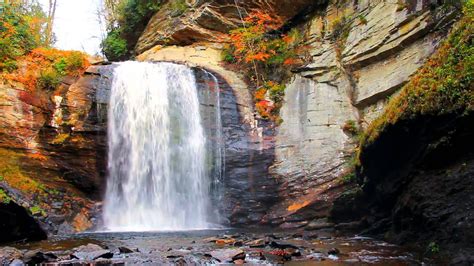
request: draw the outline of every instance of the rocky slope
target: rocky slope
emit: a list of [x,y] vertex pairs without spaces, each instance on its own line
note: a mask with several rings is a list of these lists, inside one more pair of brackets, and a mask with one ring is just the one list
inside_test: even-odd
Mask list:
[[[389,104],[383,114],[373,122],[362,139],[362,144],[359,156],[360,161],[357,172],[362,189],[353,195],[357,211],[352,213],[356,216],[361,214],[369,228],[367,232],[382,235],[394,241],[403,243],[416,241],[422,245],[428,245],[428,250],[441,246],[443,251],[450,251],[457,255],[453,262],[473,263],[474,258],[470,255],[474,246],[471,234],[473,225],[472,212],[473,199],[472,194],[472,148],[473,80],[472,59],[473,11],[472,6],[464,9],[463,16],[439,49]],[[350,205],[347,200],[341,204]]]

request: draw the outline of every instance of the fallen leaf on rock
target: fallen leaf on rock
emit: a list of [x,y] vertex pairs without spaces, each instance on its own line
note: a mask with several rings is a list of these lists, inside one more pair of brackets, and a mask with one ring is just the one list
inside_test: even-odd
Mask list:
[[214,242],[219,245],[233,244],[237,241],[234,239],[219,239]]

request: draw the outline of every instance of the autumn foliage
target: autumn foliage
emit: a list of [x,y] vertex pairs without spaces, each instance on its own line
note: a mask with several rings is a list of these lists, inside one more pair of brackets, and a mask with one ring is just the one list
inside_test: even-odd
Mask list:
[[288,34],[278,34],[278,30],[283,24],[282,20],[277,16],[272,16],[261,11],[253,11],[243,20],[244,26],[231,31],[229,35],[230,44],[226,48],[224,52],[224,59],[230,62],[251,63],[258,62],[268,64],[293,64],[297,62],[295,50],[297,41],[299,40],[298,32],[293,31]]
[[54,49],[40,48],[36,48],[26,55],[22,56],[17,59],[18,63],[18,67],[16,70],[9,72],[4,72],[2,75],[4,80],[16,82],[23,84],[28,90],[33,91],[36,89],[55,89],[60,83],[63,77],[68,76],[78,76],[82,74],[89,64],[85,54],[75,51],[65,51]]
[[284,94],[284,86],[280,84],[284,77],[284,73],[276,77],[271,75],[285,68],[301,64],[302,62],[299,56],[304,48],[301,44],[302,38],[298,30],[295,29],[287,33],[283,33],[278,30],[283,26],[283,20],[278,16],[260,11],[252,11],[243,20],[243,26],[229,32],[228,43],[223,52],[223,60],[229,63],[241,65],[246,70],[250,80],[255,82],[256,88],[254,95],[256,103],[255,106],[256,110],[262,118],[278,121],[279,117],[278,113],[281,106]]
[[260,88],[255,91],[254,96],[256,103],[256,110],[262,118],[270,119],[278,122],[279,118],[279,110],[281,107],[284,95],[285,86],[275,82],[271,81],[266,81]]
[[[2,5],[0,12],[0,78],[7,82],[15,82],[23,84],[25,88],[31,92],[37,89],[48,89],[53,90],[59,85],[65,76],[76,76],[81,74],[87,66],[88,62],[85,55],[81,52],[69,51],[63,51],[55,49],[48,49],[51,45],[50,38],[46,38],[46,32],[47,20],[40,4],[36,1],[14,1],[6,5]],[[32,94],[27,92],[21,92],[20,97],[27,102],[33,104],[38,104],[39,99]]]

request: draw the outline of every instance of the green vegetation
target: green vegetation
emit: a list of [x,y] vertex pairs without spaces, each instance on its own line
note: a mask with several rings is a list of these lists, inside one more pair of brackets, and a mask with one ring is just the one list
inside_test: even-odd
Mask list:
[[182,15],[188,8],[188,7],[185,0],[173,0],[175,1],[171,1],[171,4],[172,16],[174,16],[174,17]]
[[235,63],[237,62],[236,58],[235,58],[232,50],[228,47],[228,48],[223,50],[221,54],[221,60],[225,62],[230,64]]
[[350,156],[346,162],[345,172],[340,176],[341,179],[343,183],[350,183],[356,181],[356,168],[360,163],[359,164],[358,152],[357,154],[358,149],[356,149]]
[[62,76],[56,71],[51,69],[47,69],[45,70],[40,72],[40,75],[38,79],[38,86],[41,88],[49,90],[53,90],[58,86],[61,84]]
[[354,181],[355,181],[356,175],[354,171],[352,171],[348,172],[349,173],[343,175],[342,177],[342,181],[345,183],[350,183]]
[[344,15],[336,19],[331,23],[331,27],[332,31],[331,38],[334,42],[338,42],[339,41],[344,42],[347,38],[350,32],[351,26],[352,16],[348,15]]
[[10,196],[1,188],[0,189],[0,203],[7,204],[9,204],[12,200]]
[[[356,147],[354,151],[351,152],[350,157],[346,160],[346,164],[345,171],[340,177],[343,183],[350,183],[356,181],[356,168],[359,164],[358,153],[359,147]],[[353,120],[347,120],[342,127],[342,130],[351,138],[354,143],[359,144],[360,140],[363,135],[363,131],[357,122]]]
[[39,206],[37,205],[30,207],[29,210],[32,215],[35,215],[46,216],[46,211]]
[[112,29],[108,34],[101,44],[101,47],[104,54],[109,60],[113,61],[117,61],[126,58],[126,57],[128,53],[127,43],[125,39],[123,39],[120,35],[120,31],[117,29]]
[[[140,35],[145,28],[150,18],[160,9],[162,1],[158,0],[151,1],[145,0],[119,0],[118,3],[113,3],[108,6],[109,12],[109,17],[107,20],[108,28],[108,32],[106,37],[101,44],[102,50],[108,59],[112,61],[123,60],[130,56],[131,52],[137,41]],[[172,1],[174,7],[175,5],[178,10],[182,10],[181,0],[179,1]]]
[[406,0],[397,0],[397,7],[396,11],[399,12],[407,8],[408,8],[408,4],[404,1]]
[[11,71],[4,71],[3,79],[21,83],[32,92],[36,89],[40,89],[55,90],[65,76],[80,76],[89,64],[85,54],[75,51],[63,51],[54,49],[40,48],[36,48],[29,53],[16,59],[21,62],[24,68]]
[[474,110],[474,88],[473,84],[474,78],[474,5],[473,1],[466,1],[464,8],[464,16],[456,25],[447,39],[438,50],[407,84],[402,89],[400,94],[390,100],[383,114],[370,125],[362,141],[362,146],[367,145],[374,141],[388,125],[392,125],[401,120],[412,118],[419,115],[440,115],[450,113],[465,113]]
[[368,22],[365,16],[361,14],[360,13],[357,17],[359,20],[361,24],[366,25]]
[[357,124],[357,122],[353,120],[347,120],[343,126],[342,128],[344,132],[345,132],[351,135],[352,136],[357,136],[361,134],[362,133],[361,130]]
[[39,195],[45,194],[45,190],[41,187],[41,183],[38,182],[32,179],[26,174],[22,171],[19,165],[21,157],[19,153],[12,151],[4,149],[0,149],[0,176],[2,176],[2,180],[6,181],[11,187],[19,190],[25,193],[30,195],[34,194]]
[[45,62],[40,66],[43,68],[40,72],[37,83],[38,88],[44,89],[53,90],[59,86],[63,79],[67,75],[73,75],[79,70],[85,68],[86,64],[83,53],[77,52],[71,52],[69,53],[64,53],[57,56],[47,56]]
[[428,244],[427,251],[433,254],[436,254],[440,252],[440,248],[438,244],[435,242],[431,242]]

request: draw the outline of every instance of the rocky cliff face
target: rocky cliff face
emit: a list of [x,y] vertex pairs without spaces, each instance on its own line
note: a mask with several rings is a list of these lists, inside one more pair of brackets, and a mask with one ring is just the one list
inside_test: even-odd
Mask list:
[[272,0],[242,1],[227,0],[207,1],[192,0],[187,2],[187,8],[182,15],[178,15],[171,2],[165,3],[157,14],[155,14],[142,34],[136,46],[136,53],[140,54],[157,45],[176,45],[183,46],[205,41],[206,42],[220,43],[224,34],[228,33],[229,30],[242,26],[242,20],[250,10],[263,10],[279,16],[285,20],[291,19],[297,15],[311,12],[317,8],[326,4],[328,0],[321,0],[313,1],[309,0],[281,1]]
[[[360,1],[337,7],[330,4],[323,16],[316,16],[307,23],[309,42],[311,46],[311,63],[298,70],[286,90],[285,103],[281,112],[283,122],[277,133],[276,160],[271,172],[285,180],[286,185],[281,198],[289,199],[286,205],[278,205],[274,211],[281,215],[278,210],[297,204],[322,210],[316,215],[326,216],[332,202],[330,194],[338,191],[341,183],[340,177],[350,171],[352,157],[357,144],[352,135],[344,130],[345,124],[352,120],[364,128],[380,113],[389,97],[402,87],[435,50],[454,21],[454,14],[444,12],[440,9],[430,9],[427,1],[414,2],[404,8],[386,1]],[[347,28],[347,33],[340,33],[335,30],[342,25]],[[283,215],[291,215],[291,211]]]
[[[2,163],[0,186],[2,193],[3,204],[0,204],[3,220],[11,224],[30,224],[33,220],[26,220],[21,218],[31,214],[39,224],[42,230],[50,234],[84,231],[93,225],[96,208],[93,201],[100,200],[104,180],[106,147],[106,110],[101,108],[107,97],[109,71],[107,66],[98,67],[92,65],[81,78],[67,77],[55,91],[40,90],[32,91],[17,83],[3,84],[0,93],[1,104],[0,131],[0,156]],[[24,230],[12,230],[10,240],[20,238]],[[24,213],[24,215],[18,215],[14,213]],[[31,228],[40,228],[28,225]],[[17,210],[15,212],[5,210]],[[30,235],[42,235],[38,233]]]
[[[254,143],[259,143],[274,154],[274,161],[267,174],[260,174],[254,179],[259,180],[259,187],[273,187],[275,196],[260,199],[268,208],[264,216],[255,214],[253,208],[239,216],[258,217],[247,220],[289,227],[302,227],[315,220],[328,216],[334,199],[346,190],[341,178],[353,169],[351,163],[357,143],[356,137],[343,128],[352,121],[360,128],[366,127],[382,110],[388,97],[397,92],[436,49],[456,18],[456,14],[428,0],[396,1],[338,1],[330,5],[325,1],[293,1],[289,6],[275,1],[238,1],[237,6],[231,1],[193,2],[182,16],[170,19],[169,9],[163,8],[150,22],[137,45],[136,51],[140,60],[166,60],[186,62],[213,69],[233,83],[239,84],[235,90],[243,95],[242,77],[222,68],[217,55],[211,56],[219,50],[223,34],[240,25],[240,15],[252,10],[271,10],[288,22],[288,27],[298,27],[304,31],[307,43],[310,47],[306,66],[293,70],[295,74],[287,85],[284,104],[281,110],[282,123],[273,134],[256,138]],[[252,105],[246,97],[244,121],[256,125],[257,130],[264,132],[266,127],[252,117]],[[170,45],[177,45],[185,47],[165,47]],[[173,56],[173,50],[178,52]]]

